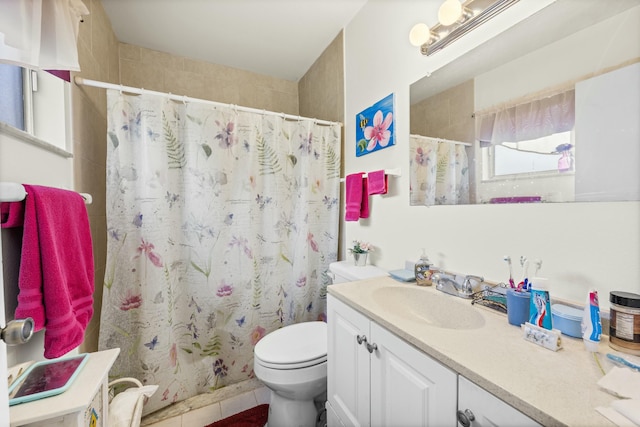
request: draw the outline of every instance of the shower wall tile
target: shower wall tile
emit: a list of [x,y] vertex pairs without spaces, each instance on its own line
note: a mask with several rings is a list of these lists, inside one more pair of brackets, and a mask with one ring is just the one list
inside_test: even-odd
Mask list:
[[[300,115],[319,119],[344,123],[345,119],[344,103],[345,98],[344,91],[344,33],[340,32],[299,81],[298,87],[299,95]],[[342,159],[345,155],[344,126],[341,130],[342,145],[341,150]],[[339,229],[339,248],[344,248],[344,233]],[[341,176],[344,176],[344,162],[341,162]],[[340,199],[340,210],[344,209],[344,200]],[[344,254],[338,252],[338,259],[342,259]]]
[[163,70],[184,70],[184,58],[167,53],[150,49],[142,48],[140,50],[140,62],[145,65],[150,65]]
[[[222,401],[220,403],[222,414],[222,418],[225,418],[243,411],[257,406],[257,400],[255,395],[253,391],[249,391]],[[184,424],[184,417],[183,422]]]
[[121,60],[125,60],[140,61],[141,55],[141,47],[125,43],[119,43],[119,54]]
[[410,119],[410,133],[415,134],[469,142],[473,141],[475,133],[475,122],[472,117],[474,105],[474,88],[473,79],[437,94],[411,106]]
[[167,53],[120,43],[120,69],[121,83],[126,86],[139,87],[152,90],[259,109],[297,115],[299,110],[298,105],[298,83],[262,75],[248,71],[181,57]]
[[[85,333],[85,339],[79,351],[86,352],[96,351],[97,347],[102,296],[102,287],[106,262],[106,225],[105,202],[106,195],[105,184],[106,160],[106,95],[104,89],[95,88],[71,84],[73,163],[74,188],[76,191],[90,193],[94,202],[87,206],[92,235],[95,271],[94,315]],[[78,52],[81,72],[72,74],[88,79],[119,83],[119,45],[100,0],[83,0],[90,12],[80,25],[78,40]]]
[[189,411],[182,416],[182,426],[204,426],[216,421],[223,419],[220,403]]
[[324,120],[344,122],[344,80],[343,71],[344,67],[343,54],[343,36],[342,31],[330,44],[322,54],[299,81],[300,115]]
[[271,396],[271,391],[266,387],[262,387],[255,390],[254,391],[258,405],[265,404],[270,404]]
[[170,92],[177,94],[195,98],[202,98],[204,93],[207,91],[207,80],[205,76],[197,73],[171,69],[164,70],[164,78],[163,87],[172,87],[174,91]]
[[146,64],[141,61],[126,60],[120,59],[120,76],[122,84],[128,86],[156,91],[163,91],[165,86],[164,77],[164,72],[162,69],[151,64]]
[[[174,417],[157,422],[158,423],[151,424],[148,426],[159,427],[181,427],[185,426],[186,427],[187,425],[182,423],[182,416],[176,416],[178,417]],[[199,425],[192,425],[190,426],[196,427]],[[208,424],[201,424],[203,426]]]

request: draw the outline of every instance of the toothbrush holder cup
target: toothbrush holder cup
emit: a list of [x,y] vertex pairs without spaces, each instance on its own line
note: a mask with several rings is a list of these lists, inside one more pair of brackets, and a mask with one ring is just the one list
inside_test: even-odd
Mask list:
[[517,291],[514,289],[507,289],[507,312],[508,322],[513,325],[519,326],[529,321],[529,315],[531,292]]

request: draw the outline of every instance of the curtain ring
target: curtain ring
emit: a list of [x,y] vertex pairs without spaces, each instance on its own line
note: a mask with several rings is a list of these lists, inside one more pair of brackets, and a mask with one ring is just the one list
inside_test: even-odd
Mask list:
[[185,95],[183,95],[182,100],[183,103],[186,107],[187,103],[187,96]]
[[124,85],[120,84],[120,87],[119,92],[121,96],[123,93],[123,86]]

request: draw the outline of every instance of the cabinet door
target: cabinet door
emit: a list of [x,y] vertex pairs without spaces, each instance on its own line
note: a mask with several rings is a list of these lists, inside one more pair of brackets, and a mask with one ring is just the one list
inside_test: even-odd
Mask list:
[[369,319],[338,300],[329,294],[327,309],[328,335],[328,359],[327,363],[328,387],[328,399],[337,416],[345,426],[368,426],[370,422],[370,355],[363,342],[359,344],[358,337],[369,340]]
[[373,351],[371,361],[371,426],[456,426],[457,374],[447,368],[377,324],[371,321],[371,337],[377,349]]
[[461,376],[459,376],[458,391],[458,410],[465,415],[459,415],[463,420],[466,418],[473,418],[468,425],[465,421],[459,422],[459,426],[469,425],[475,427],[483,427],[506,426],[510,427],[525,426],[541,426],[536,422],[527,416],[498,398]]

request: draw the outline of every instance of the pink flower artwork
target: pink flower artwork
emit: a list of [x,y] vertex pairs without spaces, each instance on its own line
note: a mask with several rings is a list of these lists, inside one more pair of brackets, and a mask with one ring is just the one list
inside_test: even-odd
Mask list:
[[359,113],[356,117],[357,124],[356,131],[356,156],[361,156],[385,148],[395,145],[394,108],[394,94],[392,93],[368,108]]
[[367,126],[364,130],[364,136],[369,142],[366,150],[371,151],[375,149],[378,144],[382,147],[386,147],[390,141],[391,133],[388,129],[391,125],[393,121],[393,115],[391,112],[387,113],[383,121],[383,114],[381,110],[379,110],[374,114],[373,126]]

